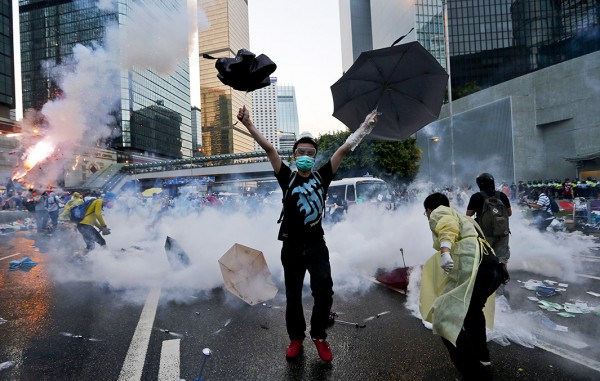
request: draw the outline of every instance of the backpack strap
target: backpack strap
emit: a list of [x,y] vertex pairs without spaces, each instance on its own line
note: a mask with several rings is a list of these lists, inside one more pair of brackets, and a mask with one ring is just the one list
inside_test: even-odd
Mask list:
[[[284,204],[287,197],[290,189],[295,180],[297,175],[297,171],[294,171],[290,177],[290,180],[286,189],[283,195],[282,202],[282,204]],[[284,215],[284,206],[286,205],[282,205],[282,208],[279,219],[277,221],[278,224],[282,222]]]

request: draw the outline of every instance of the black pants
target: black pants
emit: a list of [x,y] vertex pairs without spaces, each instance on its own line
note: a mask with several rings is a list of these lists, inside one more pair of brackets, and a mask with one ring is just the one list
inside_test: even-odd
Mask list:
[[106,246],[106,242],[100,234],[96,228],[90,225],[82,224],[77,224],[77,230],[81,233],[86,244],[86,248],[89,250],[94,250],[96,242],[102,246]]
[[489,351],[487,347],[486,328],[486,324],[483,309],[488,298],[491,294],[495,292],[503,280],[503,274],[498,264],[492,263],[482,263],[479,268],[476,279],[469,307],[463,324],[463,328],[458,336],[456,348],[451,342],[443,338],[442,339],[447,348],[453,363],[461,374],[463,380],[491,380],[491,373],[488,367],[483,366],[480,361],[489,361]]
[[286,323],[288,334],[291,340],[301,340],[305,338],[306,325],[302,301],[302,293],[304,278],[307,270],[310,275],[310,286],[314,300],[314,305],[312,310],[310,336],[313,338],[326,339],[326,329],[328,325],[329,315],[333,301],[333,285],[329,260],[329,252],[324,240],[315,244],[284,242],[281,254],[281,260],[283,265],[286,291]]

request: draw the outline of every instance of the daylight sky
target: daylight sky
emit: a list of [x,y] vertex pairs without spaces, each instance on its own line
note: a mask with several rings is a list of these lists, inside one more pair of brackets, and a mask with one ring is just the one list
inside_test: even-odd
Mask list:
[[341,77],[342,71],[338,0],[305,0],[301,1],[291,0],[249,0],[250,50],[255,54],[267,54],[277,65],[277,69],[272,75],[278,78],[278,83],[295,86],[300,127],[300,132],[309,131],[316,137],[322,134],[345,129],[344,125],[332,116],[333,108],[330,86]]

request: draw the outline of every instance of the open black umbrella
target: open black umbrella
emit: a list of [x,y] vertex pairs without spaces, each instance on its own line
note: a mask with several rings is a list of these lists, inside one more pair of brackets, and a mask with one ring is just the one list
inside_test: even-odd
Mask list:
[[365,116],[376,108],[380,113],[377,123],[370,135],[371,137],[388,140],[402,140],[438,118],[446,88],[448,76],[443,68],[432,55],[417,42],[410,43],[364,52],[358,58],[346,73],[331,87],[334,103],[333,115],[353,131],[357,129],[364,120]]
[[268,56],[261,54],[257,56],[253,53],[245,49],[239,49],[235,58],[223,57],[218,59],[207,54],[202,55],[203,58],[216,59],[215,67],[218,72],[217,77],[222,83],[240,91],[245,91],[250,92],[270,85],[270,75],[276,70],[277,66]]

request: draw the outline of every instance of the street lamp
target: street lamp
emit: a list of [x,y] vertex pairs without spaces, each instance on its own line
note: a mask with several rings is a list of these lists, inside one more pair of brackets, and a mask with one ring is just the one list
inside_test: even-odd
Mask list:
[[427,139],[427,144],[428,164],[428,174],[430,184],[431,182],[431,176],[430,157],[430,142],[432,142],[436,143],[440,141],[440,138],[438,137],[431,137]]

